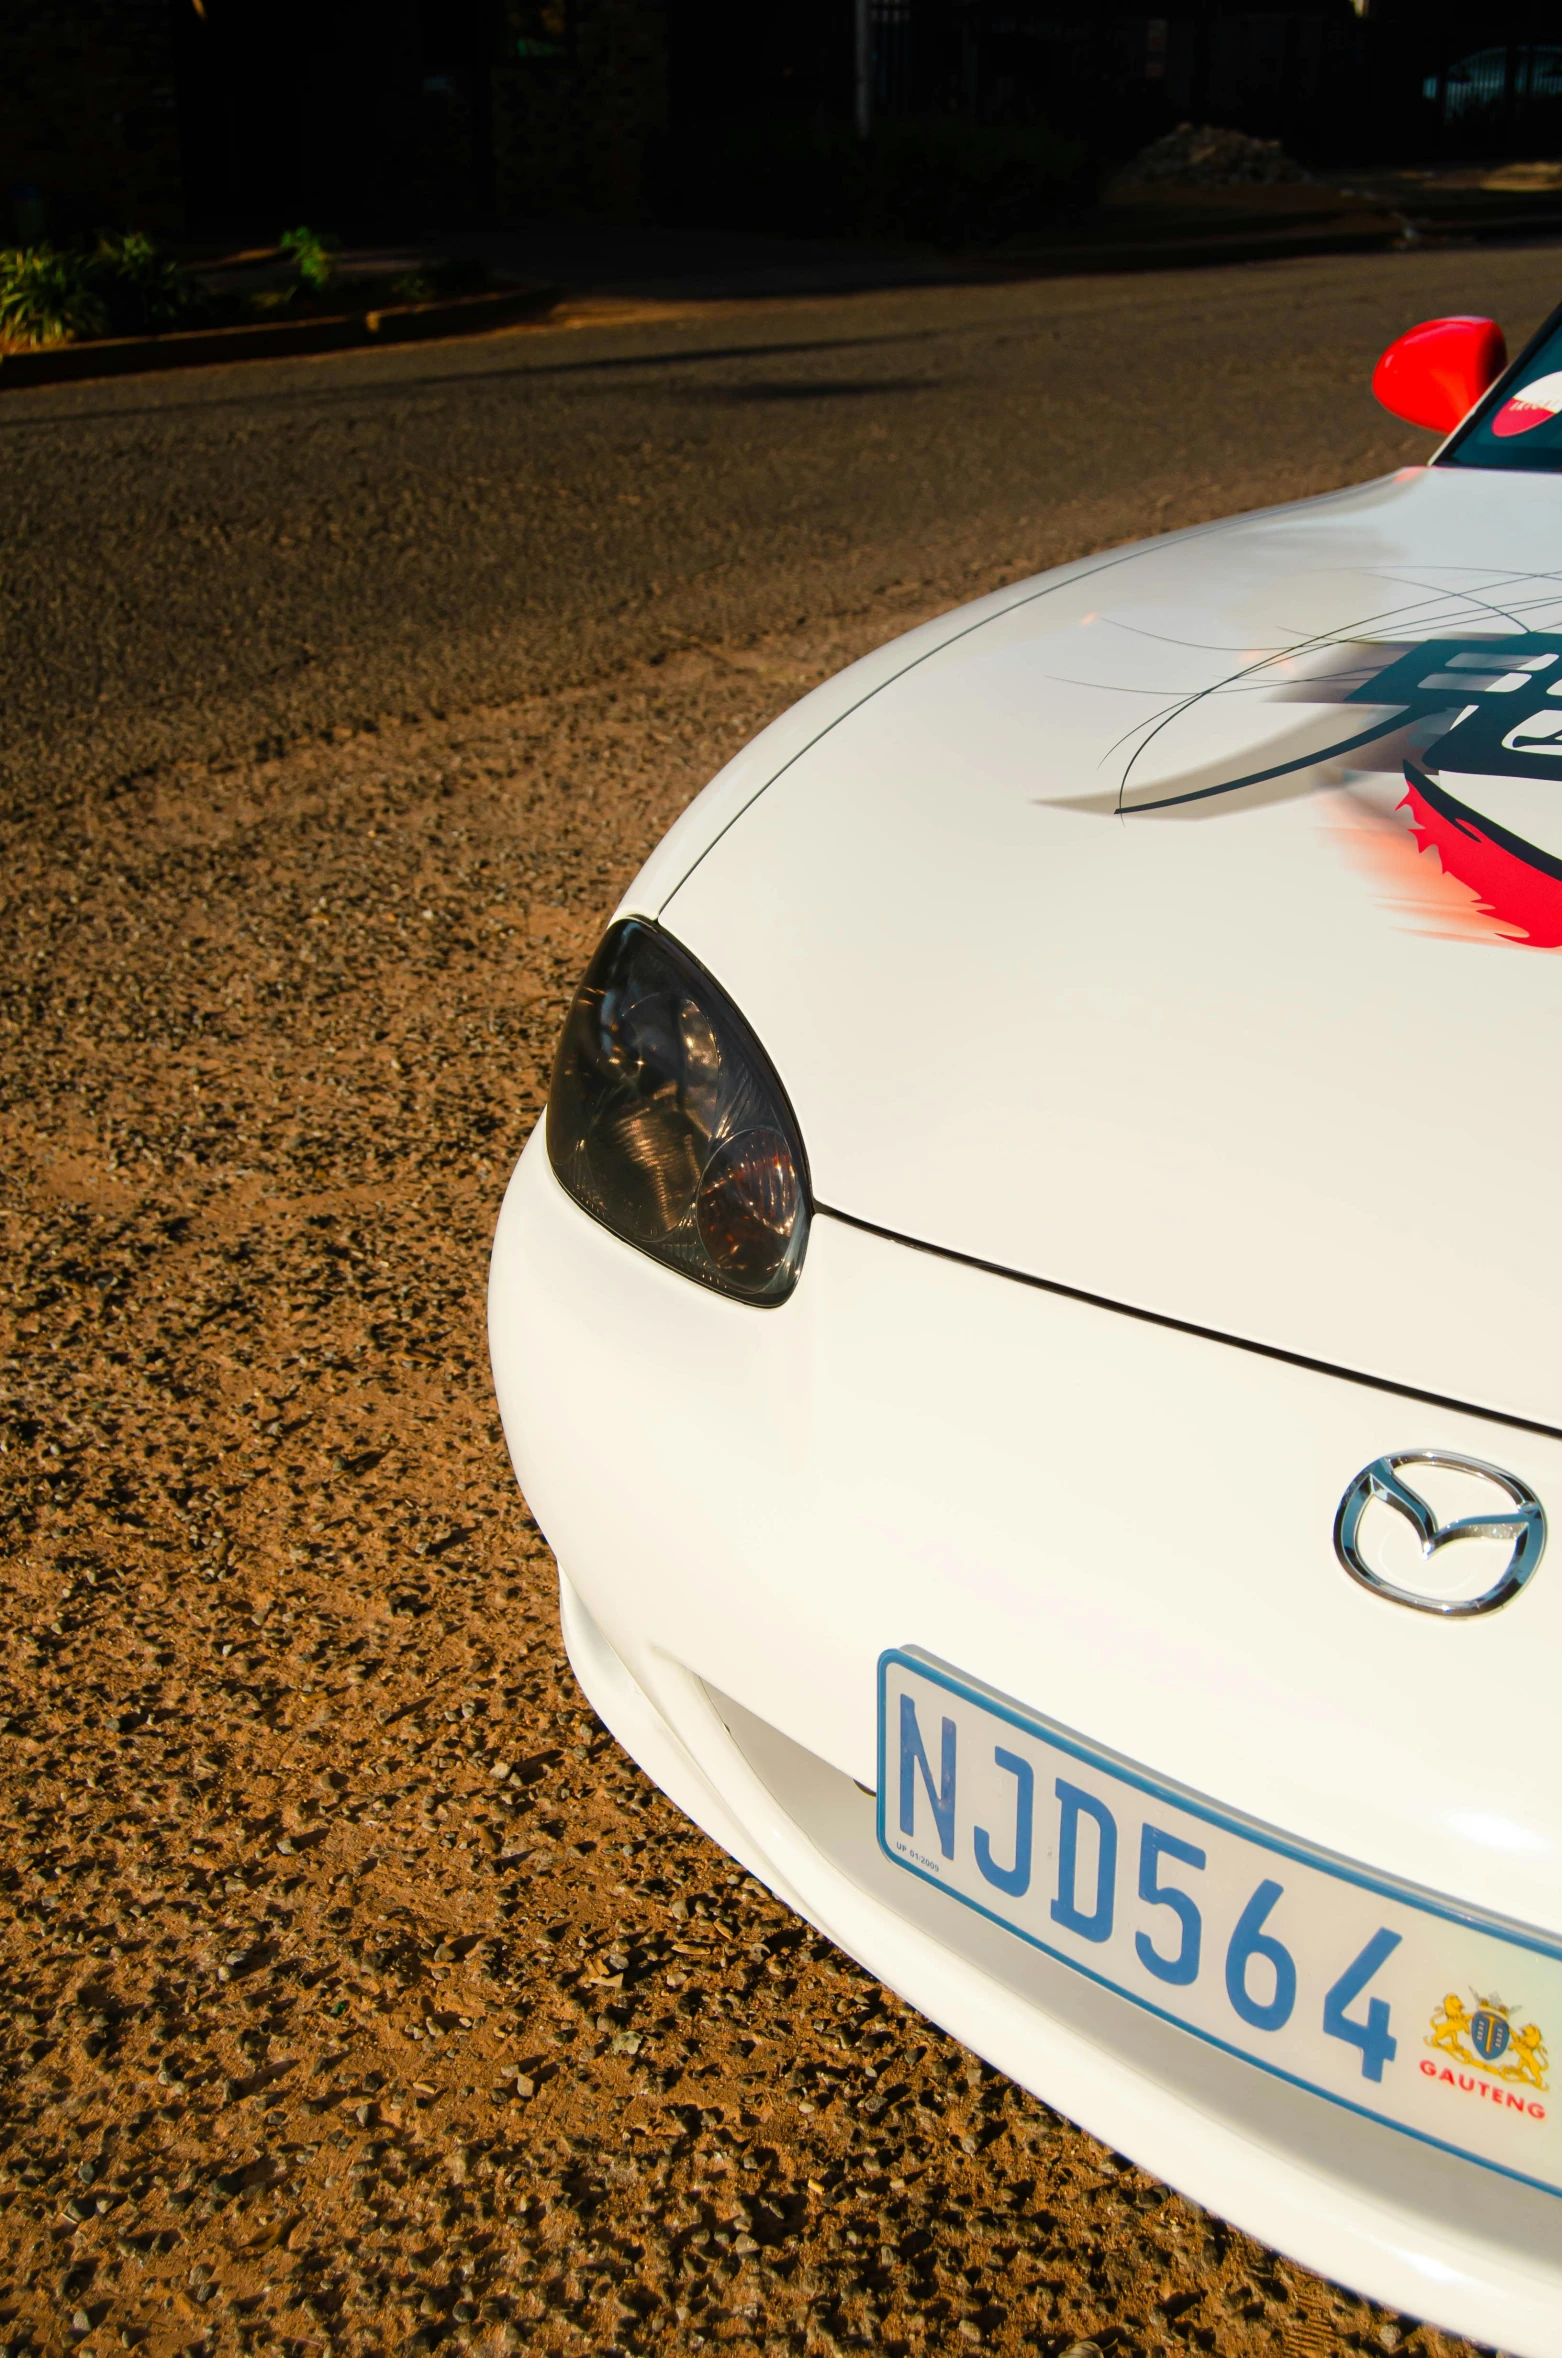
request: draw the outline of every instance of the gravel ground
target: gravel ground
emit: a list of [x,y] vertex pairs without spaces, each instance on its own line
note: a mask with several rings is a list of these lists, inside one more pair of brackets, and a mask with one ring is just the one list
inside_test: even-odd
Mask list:
[[0,1974],[6,2062],[0,2164],[0,2350],[413,2351],[1040,2351],[1453,2351],[1463,2346],[1360,2303],[1226,2229],[977,2064],[775,1903],[661,1800],[591,1717],[562,1661],[550,1558],[508,1475],[481,1343],[486,1248],[501,1182],[535,1116],[566,998],[619,886],[686,797],[765,717],[919,609],[624,668],[609,685],[319,742],[264,762],[173,768],[10,828],[5,861],[3,1204],[10,1235],[3,1516],[10,1606],[0,1712]]

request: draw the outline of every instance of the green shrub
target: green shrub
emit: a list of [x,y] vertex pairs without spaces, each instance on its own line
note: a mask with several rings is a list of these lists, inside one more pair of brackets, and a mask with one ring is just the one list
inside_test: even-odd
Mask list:
[[1086,147],[1040,126],[979,125],[953,118],[931,117],[884,123],[868,142],[859,142],[846,127],[771,121],[744,124],[699,145],[668,142],[657,161],[653,183],[658,211],[672,220],[812,237],[865,235],[952,247],[995,243],[1022,231],[1037,229],[1080,207],[1090,190]]
[[0,340],[20,346],[51,346],[106,332],[109,311],[92,279],[89,256],[43,244],[28,247],[0,249]]
[[140,232],[105,234],[93,250],[62,249],[46,244],[0,250],[0,339],[15,345],[38,347],[101,336],[155,333],[184,323],[203,309],[203,296],[184,271]]
[[682,223],[818,237],[849,234],[860,222],[865,188],[864,153],[850,135],[834,127],[815,127],[790,121],[761,120],[710,133],[697,141],[668,137],[651,160],[653,205],[664,217]]
[[162,253],[143,232],[102,235],[89,262],[91,280],[107,309],[111,334],[131,335],[163,332],[189,323],[206,309],[205,295],[180,265]]
[[304,226],[281,233],[279,248],[293,260],[301,287],[312,293],[322,292],[328,287],[334,274],[336,241]]
[[1085,150],[1080,142],[1065,139],[1042,126],[977,125],[943,117],[885,123],[873,139],[864,226],[875,233],[948,248],[996,244],[1015,234],[1044,227],[1079,204],[1085,185]]

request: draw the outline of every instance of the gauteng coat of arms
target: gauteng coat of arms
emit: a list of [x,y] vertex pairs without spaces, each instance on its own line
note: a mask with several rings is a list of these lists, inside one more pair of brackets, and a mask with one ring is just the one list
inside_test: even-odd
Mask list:
[[1538,2026],[1532,2022],[1515,2027],[1515,2018],[1522,2010],[1495,1997],[1472,1994],[1473,2003],[1469,2008],[1457,1994],[1449,1993],[1434,2011],[1425,2044],[1474,2069],[1483,2069],[1493,2076],[1546,2092],[1549,2057]]

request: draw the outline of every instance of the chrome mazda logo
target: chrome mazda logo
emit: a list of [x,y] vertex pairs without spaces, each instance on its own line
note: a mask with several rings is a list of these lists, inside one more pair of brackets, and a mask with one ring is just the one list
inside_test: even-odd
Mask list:
[[[1515,1596],[1537,1568],[1546,1542],[1546,1515],[1536,1495],[1519,1478],[1482,1461],[1441,1450],[1413,1450],[1382,1456],[1357,1474],[1341,1500],[1333,1529],[1338,1558],[1352,1577],[1376,1594],[1415,1609],[1451,1617],[1466,1617],[1494,1611]],[[1374,1503],[1393,1511],[1414,1534],[1427,1567],[1441,1551],[1457,1542],[1497,1542],[1503,1567],[1480,1593],[1466,1596],[1419,1590],[1389,1578],[1383,1566],[1393,1549],[1393,1526],[1381,1517],[1367,1518]],[[1412,1479],[1403,1479],[1402,1470],[1425,1467],[1464,1477],[1458,1488],[1499,1494],[1489,1509],[1441,1520]]]

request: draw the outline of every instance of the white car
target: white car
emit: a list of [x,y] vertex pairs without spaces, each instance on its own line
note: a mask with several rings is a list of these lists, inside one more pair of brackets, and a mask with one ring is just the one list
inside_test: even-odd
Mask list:
[[908,634],[811,694],[739,754],[674,825],[622,902],[568,1017],[546,1116],[509,1185],[492,1259],[490,1347],[518,1478],[557,1555],[569,1658],[592,1704],[651,1778],[766,1885],[984,2059],[1219,2214],[1359,2292],[1529,2358],[1562,2355],[1562,1545],[1545,1558],[1546,1513],[1562,1496],[1562,616],[1562,332],[1555,323],[1482,399],[1503,355],[1491,322],[1433,322],[1390,349],[1374,380],[1391,405],[1431,426],[1475,410],[1433,460],[1356,489],[1115,550],[1005,590]]

